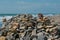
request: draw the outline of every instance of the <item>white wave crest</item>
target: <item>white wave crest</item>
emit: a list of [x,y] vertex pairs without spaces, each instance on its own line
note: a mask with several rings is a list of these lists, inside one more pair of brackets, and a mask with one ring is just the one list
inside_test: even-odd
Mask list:
[[46,14],[48,15],[43,15],[46,16],[53,16],[53,14]]
[[[13,17],[11,16],[6,16],[4,17],[8,20]],[[0,16],[0,22],[2,22],[3,16]]]

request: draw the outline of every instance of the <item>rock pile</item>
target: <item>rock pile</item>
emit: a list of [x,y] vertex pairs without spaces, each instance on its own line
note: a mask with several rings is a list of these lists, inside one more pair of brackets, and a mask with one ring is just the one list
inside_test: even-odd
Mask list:
[[[33,17],[31,14],[20,14],[18,15],[14,17],[13,17],[5,22],[6,21],[2,22],[5,23],[3,25],[5,26],[1,28],[0,31],[1,31],[0,40],[56,40],[60,38],[60,34],[56,25],[57,24],[51,24],[50,20],[46,17],[45,18],[42,14],[38,14],[38,18]],[[6,19],[5,18],[5,20],[6,20]]]

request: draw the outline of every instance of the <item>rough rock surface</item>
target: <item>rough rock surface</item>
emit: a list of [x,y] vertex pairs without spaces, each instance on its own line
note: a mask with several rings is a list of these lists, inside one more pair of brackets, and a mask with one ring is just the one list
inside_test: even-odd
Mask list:
[[[2,40],[45,40],[52,39],[50,40],[55,39],[53,40],[58,39],[60,38],[60,30],[58,30],[56,23],[53,22],[52,24],[49,18],[44,18],[49,20],[45,20],[44,22],[38,22],[37,20],[37,16],[36,18],[34,17],[30,14],[20,14],[18,15],[14,17],[13,17],[7,21],[2,23],[5,23],[3,25],[5,26],[0,29],[1,33],[0,40],[3,35],[3,38],[6,38]],[[52,38],[51,39],[51,37],[52,37]]]

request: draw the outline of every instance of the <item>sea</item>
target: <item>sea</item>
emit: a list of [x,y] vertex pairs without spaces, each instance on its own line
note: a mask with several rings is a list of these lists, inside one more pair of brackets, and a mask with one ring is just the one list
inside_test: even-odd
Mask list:
[[[12,14],[8,13],[3,13],[1,14],[0,12],[0,27],[2,27],[2,23],[3,25],[2,20],[3,16],[8,20],[14,16],[21,14],[22,13],[17,13],[19,14],[15,13],[15,15],[13,12]],[[48,16],[52,16],[57,14],[55,13],[43,13],[43,15]],[[31,13],[35,18],[37,15],[37,13]],[[58,14],[60,14],[59,12]],[[25,12],[25,14],[26,14],[26,13]]]

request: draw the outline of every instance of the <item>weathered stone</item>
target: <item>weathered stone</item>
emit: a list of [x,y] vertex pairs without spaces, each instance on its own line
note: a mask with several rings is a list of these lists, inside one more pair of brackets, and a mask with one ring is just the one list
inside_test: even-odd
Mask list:
[[6,40],[6,37],[2,36],[0,36],[0,40]]
[[[57,28],[55,24],[55,23],[53,24],[50,22],[49,18],[46,18],[46,17],[44,18],[44,16],[43,15],[40,15],[41,16],[41,19],[39,17],[38,18],[37,17],[33,17],[33,15],[30,14],[19,14],[19,15],[15,16],[5,22],[3,26],[3,29],[2,29],[5,32],[7,31],[7,34],[5,33],[6,34],[6,37],[8,40],[20,40],[21,39],[21,40],[29,40],[32,39],[32,40],[44,40],[45,39],[47,40],[47,38],[48,38],[48,40],[51,40],[51,38],[49,36],[51,36],[51,35],[56,35],[56,36],[54,36],[56,38],[58,37],[56,33],[58,33]],[[19,37],[15,39],[16,34],[18,34]],[[38,36],[38,38],[35,37]],[[15,35],[13,36],[13,34]],[[2,37],[2,35],[1,36]],[[46,37],[48,37],[46,38]],[[43,17],[42,17],[43,16]],[[5,31],[4,30],[5,30]]]

